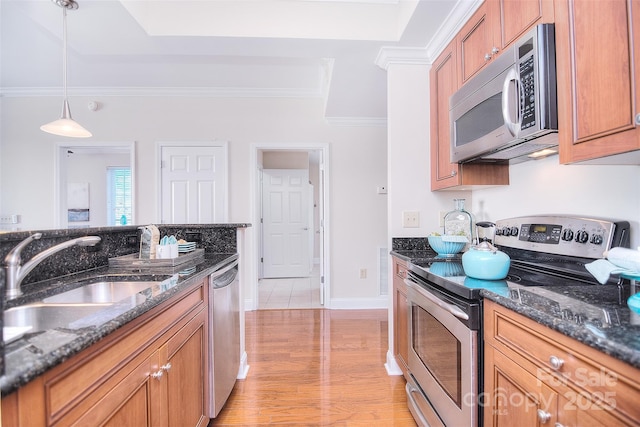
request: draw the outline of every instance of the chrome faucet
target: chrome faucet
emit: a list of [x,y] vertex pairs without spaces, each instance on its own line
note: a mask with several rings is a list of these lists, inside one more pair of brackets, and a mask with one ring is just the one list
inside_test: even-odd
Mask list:
[[97,236],[88,236],[72,239],[46,249],[32,257],[29,261],[21,266],[21,252],[29,243],[42,237],[42,233],[36,233],[24,239],[7,254],[4,260],[4,264],[6,280],[6,299],[14,299],[22,294],[20,285],[26,275],[45,259],[54,254],[60,251],[73,246],[93,246],[100,242],[101,238]]

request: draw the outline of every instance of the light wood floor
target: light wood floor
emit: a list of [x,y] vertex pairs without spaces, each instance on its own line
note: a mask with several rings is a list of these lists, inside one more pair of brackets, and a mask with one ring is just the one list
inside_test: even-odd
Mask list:
[[210,426],[246,426],[269,425],[309,426],[416,426],[407,408],[403,376],[388,376],[384,367],[388,345],[387,310],[328,310],[320,309],[290,310],[259,310],[246,313],[246,346],[250,368],[247,378],[237,383],[226,405]]

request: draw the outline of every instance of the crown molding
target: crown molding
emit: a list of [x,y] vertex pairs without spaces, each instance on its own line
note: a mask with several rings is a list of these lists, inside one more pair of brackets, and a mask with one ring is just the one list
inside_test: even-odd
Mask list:
[[[168,97],[187,97],[252,98],[323,98],[321,89],[271,88],[226,88],[204,87],[77,87],[68,89],[68,95],[73,96],[124,96],[153,97],[161,96]],[[29,97],[52,96],[63,96],[62,88],[42,87],[1,87],[0,96],[5,97]]]
[[388,70],[389,65],[394,64],[421,65],[429,65],[431,64],[425,48],[411,47],[390,47],[384,46],[379,51],[374,63],[384,70]]
[[463,25],[480,6],[484,0],[458,0],[456,4],[440,26],[435,32],[426,47],[421,48],[413,47],[383,46],[379,51],[374,63],[381,68],[387,70],[389,65],[394,64],[417,65],[431,65],[440,53],[455,36]]

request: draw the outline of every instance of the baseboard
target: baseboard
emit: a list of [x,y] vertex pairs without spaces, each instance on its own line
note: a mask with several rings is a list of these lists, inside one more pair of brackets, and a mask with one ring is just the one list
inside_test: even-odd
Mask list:
[[327,308],[336,309],[389,309],[389,297],[386,295],[375,298],[354,298],[350,299],[344,298],[331,298]]
[[251,366],[247,364],[248,360],[248,357],[246,352],[244,352],[241,357],[240,364],[237,377],[238,380],[242,380],[246,379],[250,367]]
[[391,376],[403,375],[403,373],[400,367],[397,363],[393,354],[392,353],[391,349],[387,351],[386,358],[386,362],[384,365],[388,375]]

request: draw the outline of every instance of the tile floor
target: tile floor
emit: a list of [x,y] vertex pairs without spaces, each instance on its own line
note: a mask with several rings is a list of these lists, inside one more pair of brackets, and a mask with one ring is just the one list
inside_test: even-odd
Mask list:
[[258,286],[258,309],[282,309],[321,308],[320,299],[320,279],[318,266],[316,266],[312,272],[310,277],[300,278],[286,278],[260,279]]

